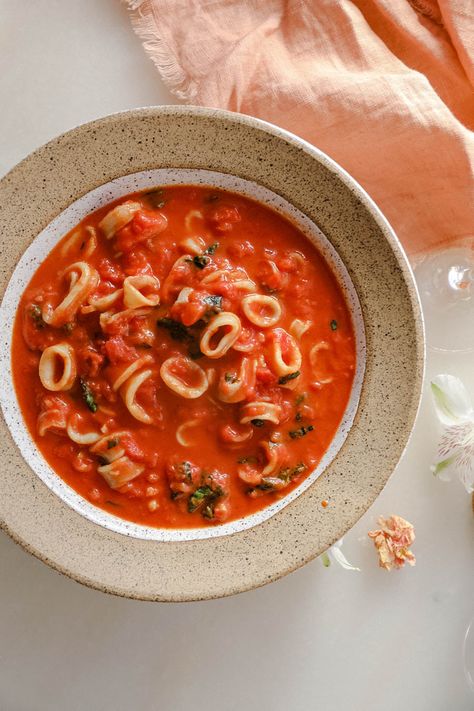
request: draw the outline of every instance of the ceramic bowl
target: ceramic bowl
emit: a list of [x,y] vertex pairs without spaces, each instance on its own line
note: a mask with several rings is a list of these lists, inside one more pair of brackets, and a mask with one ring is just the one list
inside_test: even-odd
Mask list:
[[[0,236],[2,252],[0,362],[0,400],[4,416],[0,427],[4,472],[0,480],[0,524],[15,540],[54,568],[90,586],[127,597],[175,601],[218,597],[246,590],[278,578],[320,554],[350,528],[378,496],[400,457],[412,429],[420,396],[424,359],[422,318],[412,274],[398,240],[377,207],[349,175],[317,149],[285,131],[250,117],[209,109],[176,106],[135,110],[110,116],[76,128],[34,152],[0,181]],[[217,185],[252,196],[293,219],[323,253],[345,292],[355,326],[357,345],[357,369],[351,399],[336,437],[317,469],[286,498],[252,516],[212,528],[170,531],[131,524],[94,507],[69,488],[46,464],[26,431],[11,384],[9,359],[12,320],[19,296],[36,267],[60,237],[90,211],[125,193],[155,185],[173,183]],[[330,501],[328,508],[320,506],[323,499]]]

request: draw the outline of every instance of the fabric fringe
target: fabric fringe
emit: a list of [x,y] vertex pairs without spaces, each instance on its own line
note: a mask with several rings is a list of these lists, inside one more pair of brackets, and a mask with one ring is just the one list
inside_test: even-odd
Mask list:
[[153,16],[153,9],[151,0],[122,0],[129,10],[132,28],[142,42],[145,51],[157,68],[164,82],[171,92],[179,99],[188,103],[192,101],[197,92],[197,83],[188,77],[179,63],[175,54],[169,47],[159,33],[158,27]]
[[434,4],[429,0],[408,0],[411,6],[420,14],[428,18],[440,26],[444,26],[440,9],[436,1]]

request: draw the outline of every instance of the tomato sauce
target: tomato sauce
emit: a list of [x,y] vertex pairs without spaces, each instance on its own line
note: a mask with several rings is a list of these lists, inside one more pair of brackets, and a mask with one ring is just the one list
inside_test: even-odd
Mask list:
[[[355,341],[350,315],[338,282],[322,256],[296,226],[271,209],[248,198],[212,187],[167,186],[151,191],[126,196],[90,214],[56,246],[37,269],[21,299],[15,322],[12,355],[14,382],[20,407],[33,440],[54,471],[86,500],[116,516],[147,526],[178,528],[210,526],[252,514],[285,496],[311,472],[331,443],[347,406],[355,370]],[[63,300],[76,289],[82,301],[71,306]],[[66,354],[64,365],[50,349],[59,345]],[[209,356],[202,351],[206,331]],[[62,380],[67,384],[60,390],[50,390]],[[124,204],[125,216],[112,210]],[[76,441],[88,434],[93,442]],[[45,374],[39,377],[40,361]]]

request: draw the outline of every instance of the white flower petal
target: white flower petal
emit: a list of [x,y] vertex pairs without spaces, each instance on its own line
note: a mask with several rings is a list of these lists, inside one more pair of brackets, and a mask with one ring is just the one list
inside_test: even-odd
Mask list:
[[449,457],[438,462],[430,467],[431,470],[434,476],[440,480],[446,482],[452,481],[453,466],[452,465],[455,460],[455,457]]
[[339,565],[346,570],[359,571],[360,573],[360,568],[353,566],[349,563],[344,555],[340,549],[337,544],[330,549],[329,550],[329,556],[333,558]]
[[464,422],[464,423],[450,426],[445,428],[440,439],[438,446],[438,455],[440,459],[457,456],[463,449],[465,445],[465,441],[474,427],[474,425],[469,422]]
[[465,467],[459,466],[456,469],[461,482],[464,486],[468,494],[474,493],[474,471]]
[[431,390],[433,395],[436,412],[439,419],[445,426],[453,425],[470,419],[474,419],[474,414],[471,399],[469,393],[460,379],[454,376],[447,374],[439,374],[431,382]]
[[464,445],[455,459],[454,468],[460,480],[470,495],[474,490],[474,430],[470,437],[466,438]]

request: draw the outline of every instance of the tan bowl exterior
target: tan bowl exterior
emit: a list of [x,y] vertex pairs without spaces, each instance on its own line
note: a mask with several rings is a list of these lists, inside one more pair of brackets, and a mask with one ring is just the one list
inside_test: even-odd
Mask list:
[[[268,583],[307,563],[344,535],[375,500],[397,464],[411,433],[420,397],[424,365],[423,323],[415,284],[405,256],[391,228],[367,195],[341,168],[310,145],[283,130],[249,117],[212,109],[172,106],[135,110],[113,115],[73,129],[31,154],[0,181],[1,296],[22,253],[40,231],[69,204],[92,189],[116,177],[146,169],[166,167],[201,168],[230,173],[260,183],[295,205],[320,227],[342,257],[358,293],[365,320],[367,345],[366,373],[358,413],[343,448],[319,479],[305,492],[275,516],[253,528],[233,535],[199,541],[162,543],[129,538],[96,525],[70,509],[45,486],[24,461],[2,419],[0,426],[0,451],[3,464],[0,480],[0,524],[24,548],[57,570],[93,588],[132,598],[166,601],[205,599],[234,594]],[[320,507],[323,499],[332,501],[327,510]]]

